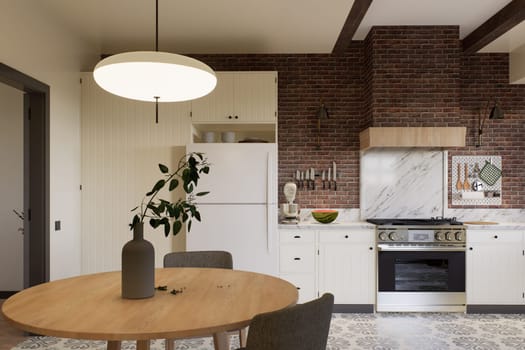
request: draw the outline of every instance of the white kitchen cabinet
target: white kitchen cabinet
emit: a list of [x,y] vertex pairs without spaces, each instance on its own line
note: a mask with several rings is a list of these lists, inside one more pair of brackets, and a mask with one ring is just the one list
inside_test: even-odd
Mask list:
[[277,123],[277,72],[273,71],[260,71],[258,72],[216,72],[217,78],[217,87],[209,94],[201,98],[192,101],[192,123],[213,123],[226,124],[273,123]]
[[316,235],[314,231],[308,230],[297,230],[280,230],[280,277],[288,281],[297,287],[299,295],[299,304],[316,298]]
[[328,292],[334,294],[335,304],[374,304],[375,288],[375,256],[373,231],[367,230],[348,231],[344,230],[331,231],[319,231],[319,295]]
[[467,230],[467,277],[466,292],[468,305],[525,305],[525,242],[525,232],[514,230]]
[[299,303],[314,299],[326,292],[334,294],[336,304],[365,305],[374,305],[375,295],[375,267],[374,230],[360,229],[330,229],[322,230],[300,229],[280,229],[280,277],[296,285],[299,291]]

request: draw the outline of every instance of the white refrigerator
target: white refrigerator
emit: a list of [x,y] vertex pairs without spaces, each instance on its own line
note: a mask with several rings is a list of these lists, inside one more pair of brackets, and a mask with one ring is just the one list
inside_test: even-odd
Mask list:
[[209,174],[201,176],[196,191],[211,191],[208,195],[197,198],[198,209],[201,215],[202,222],[193,220],[191,231],[187,233],[186,246],[188,251],[199,250],[223,250],[231,252],[235,269],[257,272],[278,276],[279,264],[277,222],[278,215],[277,194],[277,145],[268,143],[198,143],[187,145],[187,152],[202,152],[211,164]]

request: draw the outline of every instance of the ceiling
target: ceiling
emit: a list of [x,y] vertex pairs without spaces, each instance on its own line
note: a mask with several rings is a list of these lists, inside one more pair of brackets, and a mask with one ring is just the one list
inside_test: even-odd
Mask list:
[[[181,53],[331,53],[355,0],[332,0],[325,2],[317,0],[159,0],[159,50]],[[155,18],[155,0],[94,0],[82,1],[60,0],[34,0],[35,9],[43,12],[51,19],[58,22],[100,48],[100,52],[109,54],[132,50],[154,50]],[[512,0],[373,0],[353,36],[354,41],[364,39],[372,26],[383,25],[459,25],[461,40],[508,4]],[[513,32],[495,40],[484,48],[485,52],[499,51],[508,52],[525,44],[525,24],[521,23]]]

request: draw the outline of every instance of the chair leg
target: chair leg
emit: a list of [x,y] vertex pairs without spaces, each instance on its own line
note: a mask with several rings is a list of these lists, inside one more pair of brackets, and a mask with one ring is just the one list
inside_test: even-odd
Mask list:
[[217,350],[226,350],[230,349],[230,340],[228,335],[227,332],[218,332],[220,333],[216,333],[213,335],[214,345],[214,349]]
[[175,350],[175,339],[165,339],[165,350]]
[[246,347],[247,338],[248,328],[249,327],[245,327],[239,330],[239,336],[240,346],[242,347]]

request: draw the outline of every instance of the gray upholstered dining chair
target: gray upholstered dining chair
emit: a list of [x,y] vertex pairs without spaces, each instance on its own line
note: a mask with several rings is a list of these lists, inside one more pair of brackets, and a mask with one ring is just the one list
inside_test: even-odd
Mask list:
[[188,251],[186,252],[174,252],[166,254],[163,261],[164,267],[189,267],[212,268],[216,268],[233,269],[233,261],[231,253],[224,251]]
[[256,315],[250,323],[246,347],[240,349],[251,350],[324,350],[326,349],[334,301],[333,295],[329,293],[325,293],[322,297],[306,303],[297,305],[277,311]]
[[[165,255],[163,263],[164,267],[188,267],[211,268],[233,269],[233,261],[231,253],[224,251],[188,251],[186,252],[173,252]],[[241,346],[246,345],[247,332],[245,328],[239,330],[239,338]],[[175,339],[165,339],[165,350],[175,350]]]

